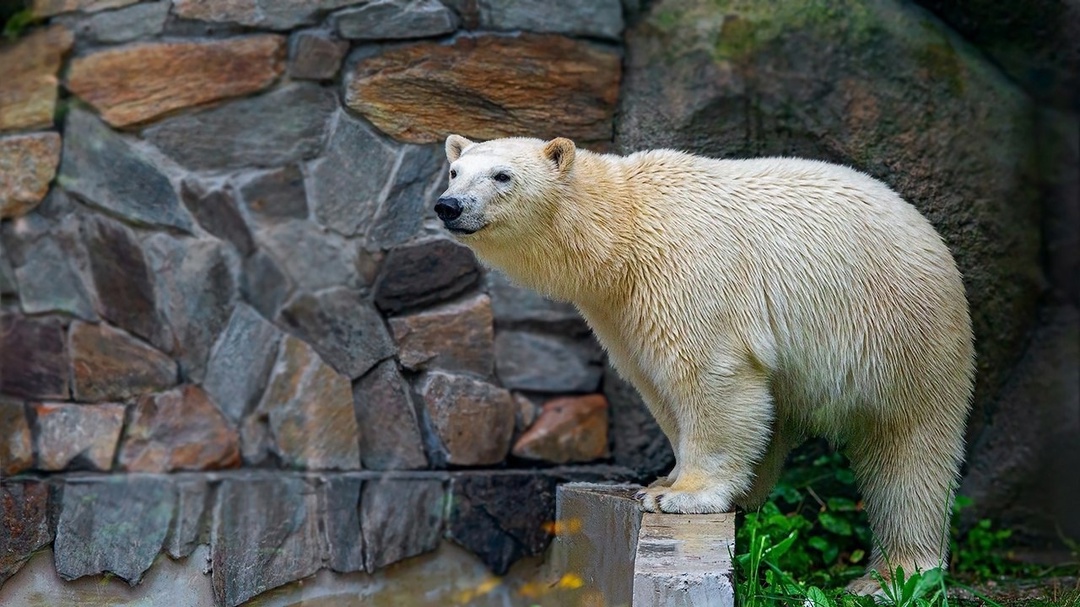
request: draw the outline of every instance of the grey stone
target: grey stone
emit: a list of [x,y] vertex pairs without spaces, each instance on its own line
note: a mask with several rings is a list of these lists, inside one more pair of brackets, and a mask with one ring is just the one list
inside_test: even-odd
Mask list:
[[256,233],[257,240],[292,284],[302,290],[312,292],[332,287],[358,288],[364,284],[358,270],[358,251],[356,245],[307,221],[291,220],[276,223],[263,229]]
[[0,395],[0,478],[17,474],[31,468],[34,463],[34,455],[31,429],[27,418],[25,405],[22,401],[10,400]]
[[395,347],[377,310],[356,291],[344,288],[333,288],[313,294],[302,293],[289,302],[280,314],[280,322],[312,345],[324,361],[331,365],[336,371],[352,379],[358,378],[377,364],[395,353]]
[[217,490],[211,546],[214,593],[218,604],[234,607],[265,591],[314,574],[322,565],[318,510],[318,492],[301,478],[277,475],[271,478],[247,478],[223,481]]
[[179,17],[218,23],[233,23],[251,27],[275,30],[288,30],[300,25],[313,23],[325,13],[335,9],[360,3],[367,0],[311,0],[303,2],[291,0],[175,0],[174,11]]
[[211,234],[232,244],[242,256],[247,256],[254,252],[255,246],[252,234],[239,210],[234,191],[230,188],[215,189],[207,191],[205,187],[193,179],[184,179],[181,185],[181,197],[185,205],[202,228]]
[[215,170],[248,167],[272,167],[314,157],[321,149],[327,120],[336,105],[334,94],[327,89],[308,83],[294,83],[259,96],[234,101],[203,111],[167,119],[145,130],[143,136],[185,167],[198,170]]
[[555,519],[555,478],[533,472],[524,473],[483,471],[456,475],[452,478],[448,530],[450,539],[476,554],[494,574],[503,575],[516,560],[542,553],[550,542],[549,523]]
[[408,241],[420,232],[425,219],[434,219],[434,202],[439,192],[445,189],[446,174],[445,154],[441,146],[410,146],[403,147],[402,156],[386,198],[382,202],[366,236],[368,247],[388,249]]
[[342,573],[362,571],[365,567],[365,538],[362,533],[360,511],[362,482],[359,478],[336,476],[325,480],[321,487],[324,501],[321,511],[324,521],[326,547],[325,551],[326,565],[334,571]]
[[292,283],[271,256],[259,250],[253,255],[245,259],[243,263],[243,272],[241,278],[241,294],[244,300],[249,303],[261,314],[267,318],[275,318],[281,306],[292,291]]
[[293,79],[330,80],[336,76],[349,45],[347,41],[335,39],[328,32],[317,30],[298,31],[291,37],[289,57],[287,68],[288,73]]
[[396,562],[434,550],[439,544],[443,526],[443,515],[446,498],[442,480],[399,479],[381,479],[365,482],[360,503],[366,567],[369,573]]
[[67,399],[69,395],[69,376],[70,362],[63,324],[59,319],[44,317],[29,318],[10,314],[0,314],[0,393],[42,399]]
[[90,40],[103,43],[119,43],[154,36],[162,32],[169,13],[170,1],[162,1],[141,3],[117,10],[98,13],[87,19],[80,29],[80,34],[85,34]]
[[132,231],[120,223],[101,217],[87,217],[81,224],[82,235],[89,258],[89,266],[99,301],[101,316],[129,332],[159,345],[170,343],[168,329],[157,311],[154,283],[145,255]]
[[395,361],[388,360],[381,363],[361,379],[354,383],[353,392],[356,414],[361,432],[361,455],[364,468],[376,470],[424,469],[429,464],[424,450],[415,408],[409,387],[399,372]]
[[174,482],[176,493],[176,512],[163,545],[167,554],[174,559],[186,558],[191,555],[197,545],[207,541],[205,534],[207,526],[204,514],[210,492],[208,482],[203,478],[182,478]]
[[64,146],[58,179],[61,186],[89,204],[120,216],[130,221],[151,226],[169,227],[187,231],[192,230],[192,223],[181,207],[177,194],[168,178],[136,148],[121,136],[113,132],[89,112],[74,107],[68,114],[64,136]]
[[5,479],[0,485],[0,585],[19,570],[25,562],[36,551],[48,545],[53,540],[49,520],[49,487],[46,482],[34,480],[14,480]]
[[133,586],[140,581],[162,548],[175,507],[175,488],[167,479],[158,477],[123,476],[92,479],[68,479],[63,490],[54,545],[55,571],[66,580],[109,572],[115,574]]
[[172,340],[165,345],[168,352],[178,359],[183,377],[197,382],[202,381],[211,348],[228,321],[237,293],[236,280],[228,249],[217,239],[174,238],[166,234],[156,234],[148,239],[145,245],[156,281],[157,308],[164,316],[171,330]]
[[339,111],[326,154],[310,164],[308,187],[315,216],[321,224],[341,234],[348,236],[357,235],[372,224],[383,198],[384,187],[398,161],[399,153],[364,121],[353,117],[343,111]]
[[388,252],[374,287],[375,304],[385,312],[396,313],[448,300],[466,291],[475,285],[480,277],[480,270],[471,250],[444,237],[396,247]]
[[417,391],[424,406],[424,420],[430,430],[432,463],[439,467],[450,465],[474,466],[499,464],[509,452],[514,425],[516,406],[509,392],[492,384],[465,377],[430,371],[418,382]]
[[251,214],[258,219],[271,221],[279,219],[307,219],[308,211],[303,176],[297,165],[289,165],[285,167],[266,172],[261,172],[240,186],[240,193],[246,207]]
[[345,9],[335,14],[332,19],[335,29],[341,37],[352,40],[404,39],[430,37],[451,33],[457,29],[457,17],[451,10],[436,0],[376,0],[355,8]]
[[119,404],[105,404],[33,403],[38,468],[47,471],[58,471],[68,469],[86,469],[104,471],[111,469],[124,421],[125,407]]
[[390,322],[392,331],[400,349],[399,357],[403,366],[411,370],[437,369],[454,372],[472,373],[482,378],[490,378],[494,370],[493,321],[490,300],[486,295],[479,294],[471,298],[414,314],[392,318]]
[[585,36],[620,41],[624,25],[621,0],[599,0],[591,2],[580,2],[573,0],[476,0],[479,22],[484,29],[505,30],[519,30],[542,33],[548,32],[576,36]]
[[671,470],[675,462],[671,445],[638,393],[633,386],[619,376],[613,367],[608,366],[603,380],[603,392],[609,403],[611,455],[612,463],[634,471],[633,481],[648,483]]
[[22,310],[29,314],[61,312],[89,320],[97,320],[90,295],[82,277],[73,266],[69,257],[55,238],[43,237],[29,245],[25,256],[27,262],[14,269],[19,286],[19,297]]
[[502,273],[493,270],[486,272],[485,285],[490,298],[497,328],[541,328],[553,333],[571,334],[587,332],[589,328],[571,303],[554,301],[537,292],[515,284]]
[[0,240],[0,297],[16,294],[17,290],[14,271],[5,251],[2,240]]
[[601,350],[592,341],[517,331],[500,331],[495,339],[496,372],[502,385],[512,389],[542,392],[595,392],[599,386],[603,371]]
[[75,321],[70,328],[69,336],[72,364],[71,372],[73,397],[77,400],[86,402],[123,401],[146,393],[169,388],[177,384],[178,376],[177,365],[172,359],[124,332],[104,324],[89,324]]
[[238,422],[257,405],[275,361],[282,332],[250,307],[241,303],[236,305],[226,328],[219,338],[212,351],[203,385],[213,401],[232,421]]

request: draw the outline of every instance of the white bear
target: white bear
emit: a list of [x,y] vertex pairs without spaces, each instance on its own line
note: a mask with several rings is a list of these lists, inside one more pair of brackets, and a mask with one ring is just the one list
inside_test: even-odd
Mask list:
[[[623,157],[580,150],[568,139],[505,138],[479,143],[451,134],[446,143],[450,183],[434,209],[446,227],[482,261],[524,285],[577,306],[620,373],[637,388],[673,446],[677,462],[672,472],[639,494],[644,510],[678,513],[707,513],[757,507],[769,494],[791,449],[810,435],[823,436],[846,449],[877,540],[870,565],[885,574],[899,565],[909,572],[941,566],[946,556],[949,514],[960,465],[974,377],[973,337],[963,282],[949,250],[928,221],[884,184],[852,169],[822,162],[788,158],[715,160],[669,150],[644,151]],[[878,588],[867,576],[850,587],[861,593]]]

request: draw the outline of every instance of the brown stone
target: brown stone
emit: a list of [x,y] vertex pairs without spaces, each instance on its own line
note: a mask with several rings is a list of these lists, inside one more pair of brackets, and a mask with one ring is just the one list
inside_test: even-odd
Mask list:
[[33,0],[31,10],[35,17],[46,17],[63,13],[76,11],[87,12],[93,12],[121,7],[133,4],[140,0]]
[[47,127],[53,124],[58,81],[56,77],[64,55],[71,47],[74,37],[69,30],[61,26],[53,26],[46,29],[37,31],[14,43],[0,46],[0,93],[0,131]]
[[608,456],[608,404],[604,395],[595,394],[586,396],[558,398],[545,403],[539,416],[530,428],[521,436],[513,447],[512,452],[516,457],[559,464],[591,461]]
[[0,393],[32,398],[53,399],[67,399],[69,395],[69,360],[64,328],[58,318],[30,318],[14,315],[0,315]]
[[0,476],[13,475],[28,469],[33,466],[32,438],[23,402],[0,399]]
[[360,433],[354,412],[352,392],[349,380],[336,372],[320,358],[313,348],[298,338],[287,336],[282,340],[278,358],[267,389],[256,413],[267,417],[273,448],[287,467],[307,469],[360,469]]
[[110,125],[121,127],[149,121],[179,109],[252,93],[268,87],[283,73],[285,38],[277,35],[258,35],[212,41],[135,44],[98,52],[72,60],[67,86],[70,90],[96,108]]
[[72,468],[106,471],[110,469],[120,436],[124,418],[125,406],[118,404],[87,405],[63,403],[35,403],[33,407],[37,432],[38,468],[48,471],[57,471]]
[[202,388],[191,384],[164,393],[144,396],[139,399],[126,432],[119,458],[119,465],[125,470],[139,472],[168,472],[178,470],[201,470],[234,467],[240,463],[238,432],[210,400]]
[[0,218],[9,218],[22,215],[33,209],[45,197],[50,183],[56,172],[60,157],[61,138],[56,132],[9,136],[0,138]]
[[154,391],[166,389],[177,383],[177,365],[172,359],[120,330],[104,324],[89,324],[75,321],[72,325],[70,339],[72,354],[74,399],[82,401],[93,402],[122,400]]
[[494,340],[493,318],[489,296],[481,294],[469,299],[411,315],[393,318],[390,322],[392,332],[400,350],[399,357],[403,366],[409,370],[435,369],[473,373],[485,378],[492,374],[494,361]]
[[461,376],[432,372],[422,379],[418,388],[430,424],[439,443],[434,454],[437,464],[464,465],[491,465],[501,462],[509,450],[516,408],[509,392],[492,384]]
[[358,62],[347,79],[345,103],[381,129],[399,140],[420,143],[442,141],[450,132],[483,139],[528,134],[538,137],[567,136],[584,145],[610,142],[613,130],[612,117],[619,90],[621,63],[619,54],[592,44],[555,35],[524,34],[508,36],[486,34],[459,38],[449,44],[423,43],[397,47]]
[[20,569],[23,564],[34,552],[48,544],[53,539],[49,527],[49,487],[45,482],[33,481],[8,481],[0,485],[0,584]]

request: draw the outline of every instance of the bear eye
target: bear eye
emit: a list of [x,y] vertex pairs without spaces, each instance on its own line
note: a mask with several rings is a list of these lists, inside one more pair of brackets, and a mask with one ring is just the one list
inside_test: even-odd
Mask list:
[[501,172],[494,174],[493,179],[499,182],[504,183],[509,182],[511,179],[510,175],[504,172]]
[[453,179],[457,177],[457,173],[456,170],[450,170],[449,177],[450,175],[450,179]]

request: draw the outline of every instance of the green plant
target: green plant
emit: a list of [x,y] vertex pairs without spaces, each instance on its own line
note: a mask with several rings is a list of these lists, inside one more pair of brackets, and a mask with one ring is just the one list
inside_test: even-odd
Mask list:
[[14,5],[6,8],[0,13],[0,22],[2,22],[2,37],[12,40],[19,38],[29,26],[31,26],[37,19],[32,10],[25,8],[17,10]]

